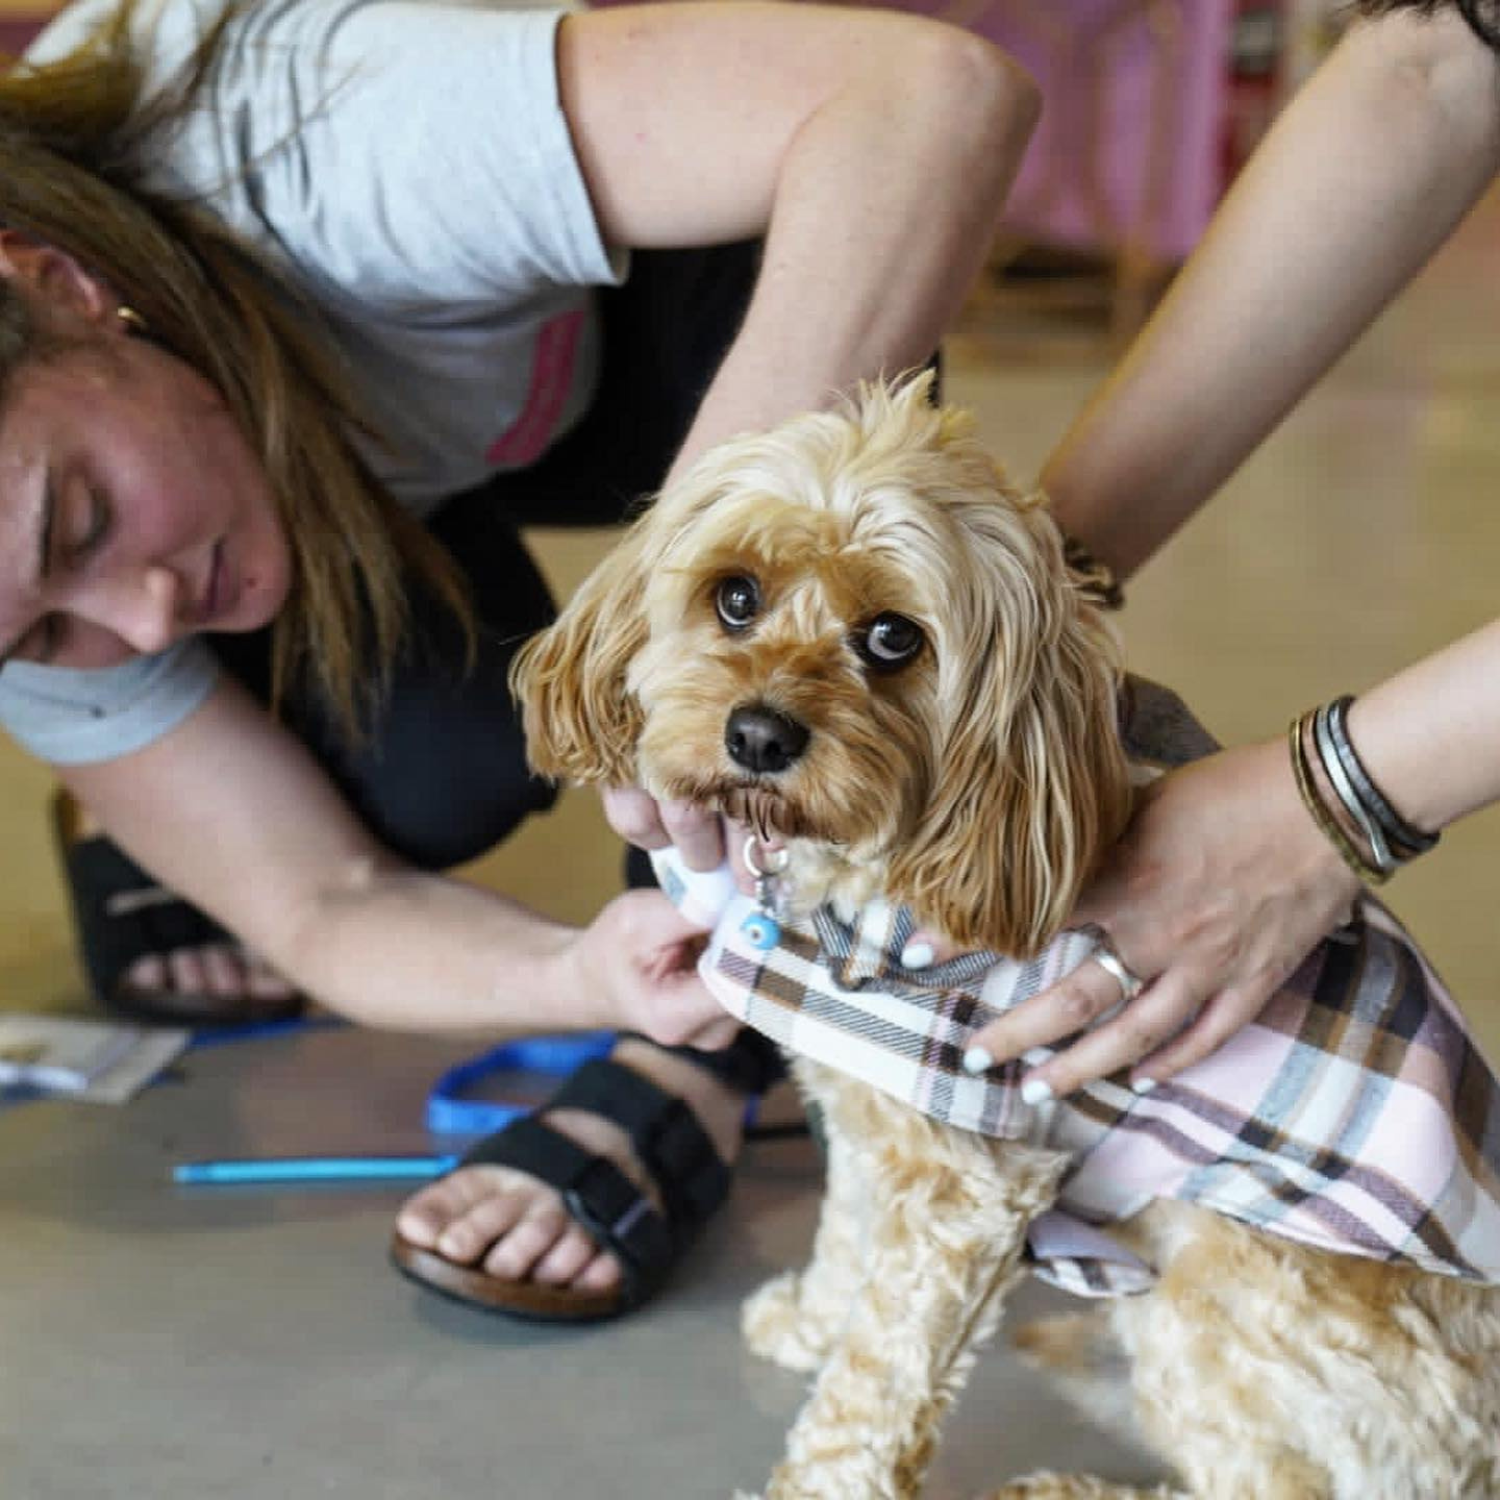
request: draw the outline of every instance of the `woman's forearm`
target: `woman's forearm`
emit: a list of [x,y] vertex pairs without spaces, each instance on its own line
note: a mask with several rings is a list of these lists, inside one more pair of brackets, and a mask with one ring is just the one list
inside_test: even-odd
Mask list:
[[1420,830],[1434,831],[1500,799],[1500,624],[1498,620],[1420,661],[1360,696],[1349,712],[1349,735],[1362,763],[1395,810]]
[[1454,12],[1427,20],[1404,14],[1356,26],[1277,122],[1219,211],[1207,235],[1135,346],[1065,437],[1041,476],[1060,521],[1121,575],[1132,573],[1215,491],[1440,245],[1500,168],[1500,74],[1492,56]]
[[455,879],[384,863],[351,867],[348,878],[329,885],[306,910],[303,922],[276,932],[265,955],[288,978],[334,1010],[362,1023],[395,1029],[506,1032],[587,1029],[613,1023],[598,1007],[600,996],[563,977],[578,929],[548,920],[503,895]]
[[579,930],[550,920],[497,893],[408,867],[380,847],[302,745],[226,677],[197,711],[167,735],[130,757],[62,769],[69,786],[114,838],[167,887],[214,917],[291,982],[330,1008],[371,1024],[413,1029],[510,1031],[579,1028],[602,1024],[606,989],[575,977]]

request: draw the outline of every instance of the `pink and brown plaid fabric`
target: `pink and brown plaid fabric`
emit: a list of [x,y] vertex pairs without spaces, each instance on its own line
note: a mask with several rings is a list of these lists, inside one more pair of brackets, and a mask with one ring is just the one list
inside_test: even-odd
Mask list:
[[757,946],[756,906],[721,875],[704,880],[670,859],[658,861],[664,890],[713,931],[699,971],[729,1012],[790,1051],[861,1079],[942,1122],[1002,1139],[1024,1140],[1065,1150],[1074,1158],[1057,1207],[1034,1224],[1030,1248],[1038,1275],[1082,1296],[1111,1296],[1148,1290],[1154,1274],[1095,1227],[1124,1220],[1158,1197],[1199,1204],[1256,1228],[1321,1248],[1500,1285],[1500,1087],[1446,990],[1398,921],[1372,899],[1309,957],[1258,1018],[1210,1058],[1140,1097],[1119,1077],[1095,1082],[1067,1099],[1033,1107],[1020,1100],[1018,1062],[973,1078],[960,1065],[971,1036],[990,1019],[1051,985],[1095,951],[1087,930],[1064,932],[1032,963],[979,953],[921,972],[903,970],[898,957],[913,927],[909,911],[875,902],[846,925],[822,908],[806,923],[785,925],[774,947]]

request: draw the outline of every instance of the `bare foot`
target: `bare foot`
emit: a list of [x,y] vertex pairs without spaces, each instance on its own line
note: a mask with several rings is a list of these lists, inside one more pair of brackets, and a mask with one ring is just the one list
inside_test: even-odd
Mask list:
[[175,950],[166,954],[142,956],[121,975],[120,988],[134,996],[162,998],[172,994],[221,997],[227,1002],[248,998],[265,1001],[290,1000],[297,991],[260,958],[240,945],[228,942]]
[[[222,999],[226,1019],[235,1019],[234,1011],[247,1008],[241,1002],[258,1002],[262,1005],[292,1001],[297,990],[260,957],[236,942],[228,940],[141,956],[120,975],[118,991],[137,999],[156,1002],[166,1011],[174,1010],[173,997],[183,997],[183,1019],[203,1019],[204,1005],[191,1003],[194,996]],[[153,889],[121,892],[108,899],[105,912],[125,918],[132,910],[174,900],[168,892]],[[83,804],[67,798],[65,837],[70,842],[107,835]]]
[[[622,1270],[614,1254],[602,1251],[569,1214],[555,1189],[515,1169],[480,1163],[458,1169],[409,1198],[397,1217],[397,1230],[406,1240],[456,1263],[508,1280],[529,1278],[542,1284],[604,1294],[618,1286]],[[739,1153],[745,1098],[692,1063],[636,1039],[624,1039],[610,1055],[688,1104],[724,1162],[732,1163]],[[546,1110],[545,1122],[592,1153],[606,1157],[660,1208],[655,1188],[636,1159],[627,1133],[608,1119],[575,1109]]]

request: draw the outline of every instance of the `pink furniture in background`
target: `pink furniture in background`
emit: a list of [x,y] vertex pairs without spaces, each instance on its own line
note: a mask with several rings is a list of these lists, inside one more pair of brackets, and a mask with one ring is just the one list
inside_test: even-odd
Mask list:
[[19,55],[37,32],[44,25],[49,12],[45,7],[38,7],[35,11],[28,9],[7,10],[0,13],[0,53],[9,56]]
[[1004,47],[1033,73],[1043,91],[1043,116],[1011,198],[1006,227],[1018,236],[1075,249],[1180,261],[1200,236],[1224,188],[1224,134],[1230,106],[1232,38],[1237,0],[914,0],[903,0],[902,8],[918,9],[976,30]]

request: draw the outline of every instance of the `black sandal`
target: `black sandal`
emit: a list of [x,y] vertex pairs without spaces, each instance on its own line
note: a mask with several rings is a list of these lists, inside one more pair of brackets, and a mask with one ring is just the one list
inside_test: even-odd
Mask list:
[[179,949],[237,941],[225,928],[160,886],[104,835],[79,836],[80,810],[72,796],[59,789],[50,804],[53,828],[69,894],[75,934],[83,968],[96,1003],[120,1017],[142,1023],[193,1027],[284,1020],[300,1015],[306,1003],[301,995],[277,998],[168,991],[136,992],[121,984],[122,975],[142,956],[165,955]]
[[625,1065],[601,1058],[580,1066],[544,1108],[577,1108],[614,1121],[629,1135],[638,1161],[655,1186],[662,1210],[611,1162],[586,1151],[533,1115],[517,1120],[471,1147],[459,1164],[493,1163],[515,1168],[557,1189],[570,1215],[585,1228],[601,1249],[614,1253],[622,1268],[622,1283],[607,1292],[595,1293],[496,1277],[474,1267],[458,1264],[395,1233],[389,1253],[397,1270],[424,1287],[483,1310],[535,1321],[584,1323],[612,1319],[641,1306],[658,1291],[702,1228],[727,1197],[732,1176],[688,1105]]

